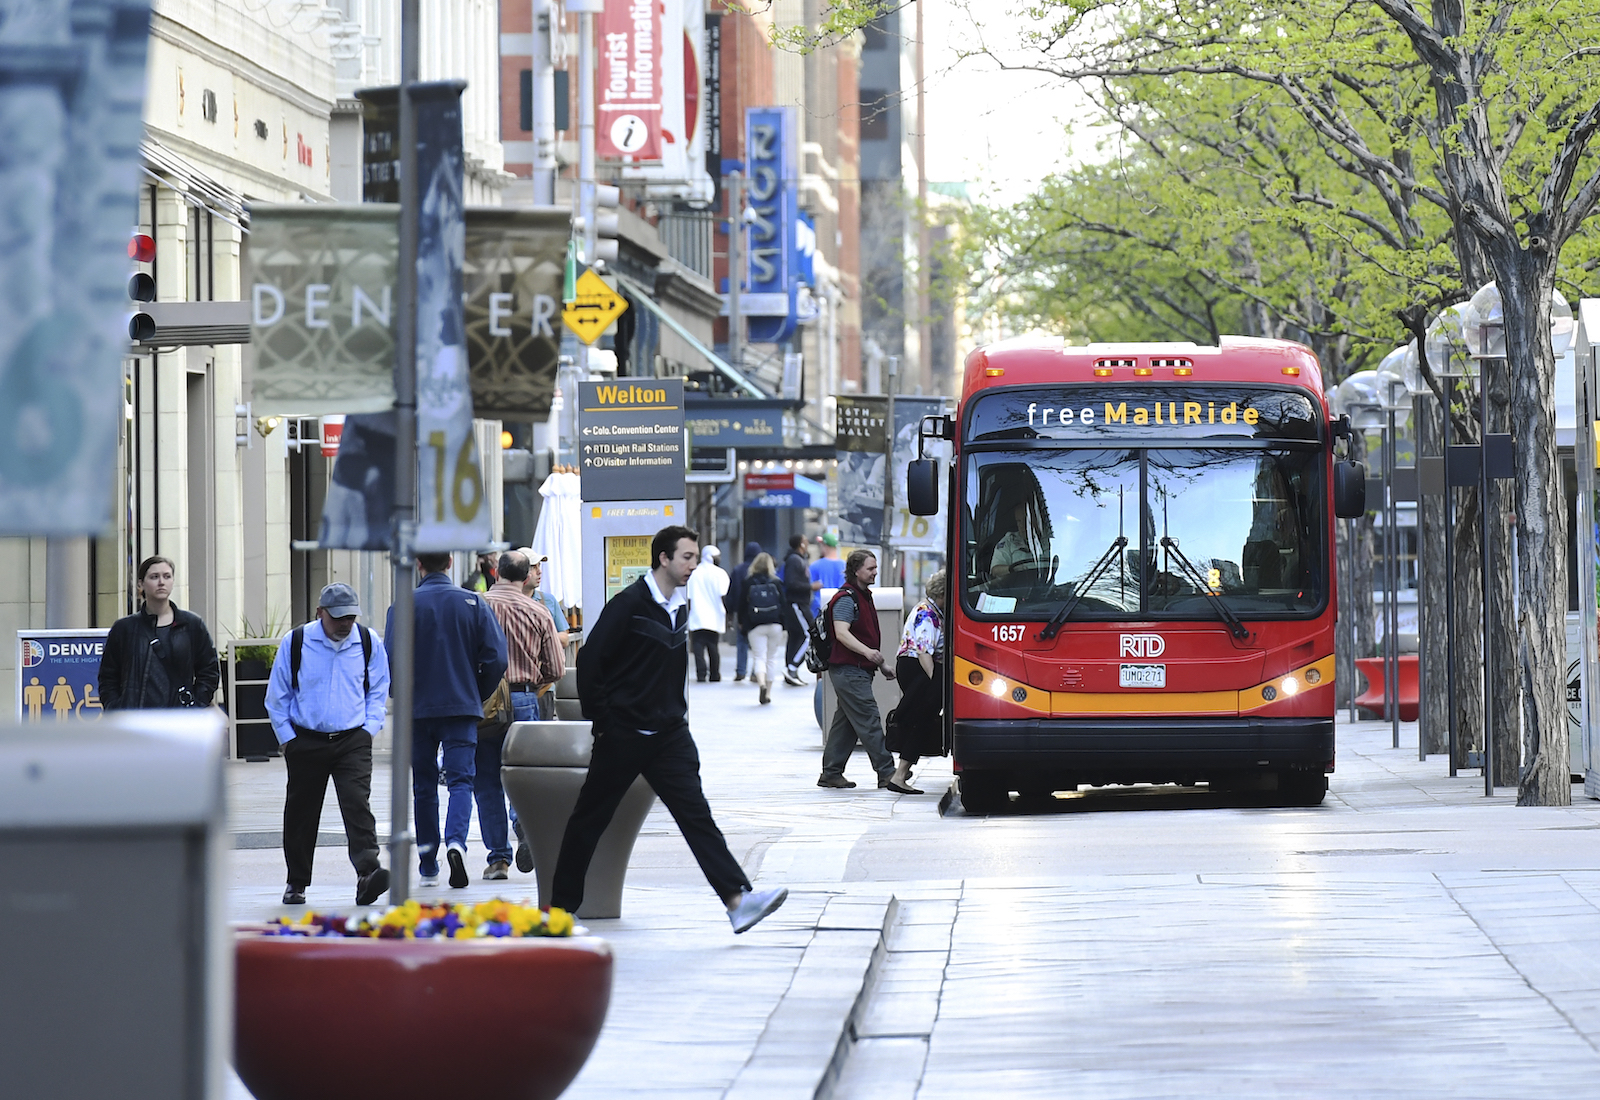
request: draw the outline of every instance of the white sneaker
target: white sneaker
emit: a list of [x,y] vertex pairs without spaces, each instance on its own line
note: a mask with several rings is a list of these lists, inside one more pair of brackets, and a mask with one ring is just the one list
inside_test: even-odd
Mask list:
[[419,887],[426,888],[430,888],[437,887],[439,879],[436,871],[433,875],[419,874]]
[[742,893],[738,902],[727,912],[735,934],[741,934],[749,929],[782,906],[787,897],[787,888],[778,888],[773,890],[759,891],[746,891]]

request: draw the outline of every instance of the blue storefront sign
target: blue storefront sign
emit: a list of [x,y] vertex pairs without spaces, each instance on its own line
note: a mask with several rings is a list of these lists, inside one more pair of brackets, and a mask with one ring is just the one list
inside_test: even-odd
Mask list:
[[104,643],[109,631],[105,629],[77,630],[18,630],[17,673],[17,720],[25,722],[56,722],[72,720],[96,720],[103,714],[98,694],[98,674]]
[[686,394],[685,421],[695,448],[757,447],[778,448],[785,446],[784,413],[793,403],[782,399],[752,400],[724,399],[695,401],[692,394]]
[[797,323],[796,299],[801,278],[796,230],[800,217],[798,197],[799,157],[799,127],[796,107],[753,107],[746,110],[745,150],[749,180],[749,202],[753,217],[747,229],[748,280],[749,298],[740,310],[749,316],[748,340],[763,343],[783,341],[793,334]]

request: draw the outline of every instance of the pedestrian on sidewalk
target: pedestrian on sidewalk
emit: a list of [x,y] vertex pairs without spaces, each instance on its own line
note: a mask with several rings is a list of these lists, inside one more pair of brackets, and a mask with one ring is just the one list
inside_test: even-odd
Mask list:
[[653,569],[609,601],[591,628],[578,665],[578,688],[584,715],[593,725],[594,745],[587,775],[567,824],[553,878],[552,904],[575,914],[582,904],[586,876],[595,847],[633,781],[642,774],[673,817],[707,879],[724,904],[735,934],[744,932],[784,904],[787,889],[754,890],[713,819],[703,793],[697,749],[687,722],[687,614],[684,588],[698,560],[698,535],[686,527],[670,526],[657,531],[651,546]]
[[383,728],[390,681],[389,663],[382,642],[357,620],[362,610],[351,586],[336,582],[322,588],[315,620],[294,629],[280,641],[269,681],[266,708],[285,760],[287,783],[283,822],[283,848],[288,873],[283,905],[302,905],[311,882],[316,841],[328,782],[332,781],[344,823],[349,858],[357,874],[356,905],[374,904],[389,888],[390,872],[381,865],[374,816],[370,807],[373,740]]
[[[451,555],[447,552],[418,553],[415,558],[422,577],[415,590],[412,772],[415,826],[421,886],[438,885],[440,832],[438,804],[439,754],[442,747],[448,798],[444,832],[451,888],[464,888],[470,881],[465,865],[466,845],[473,804],[477,726],[484,713],[482,705],[497,689],[507,667],[505,638],[484,596],[455,587],[450,580]],[[391,605],[384,635],[393,636],[393,609]]]
[[203,620],[171,602],[176,577],[170,559],[153,555],[140,563],[137,574],[142,600],[140,611],[117,620],[108,633],[98,671],[97,695],[104,712],[112,710],[210,706],[221,676],[215,645]]
[[689,605],[689,627],[698,682],[706,682],[709,663],[709,682],[720,682],[720,639],[726,628],[726,610],[723,601],[730,587],[730,576],[716,563],[720,552],[715,545],[706,547],[700,563],[691,574],[687,586]]
[[790,686],[804,686],[804,682],[799,676],[799,665],[809,640],[810,612],[812,585],[803,535],[795,534],[790,538],[788,555],[785,560],[783,578],[786,594],[785,626],[787,636],[784,679]]
[[750,564],[739,611],[740,628],[749,637],[752,657],[751,678],[759,687],[759,702],[764,705],[770,703],[770,692],[780,666],[784,588],[776,576],[773,558],[764,552],[758,554]]
[[844,563],[839,556],[839,537],[834,531],[828,531],[817,538],[821,549],[821,557],[809,566],[812,590],[811,609],[813,620],[821,611],[822,591],[826,589],[836,590],[844,585]]
[[925,755],[944,755],[943,694],[943,661],[944,609],[947,592],[947,574],[941,569],[926,581],[924,599],[915,606],[905,624],[897,653],[896,674],[902,690],[902,700],[885,720],[885,748],[901,757],[888,786],[900,793],[924,793],[910,785],[912,767]]
[[[522,591],[546,610],[551,619],[556,643],[561,647],[563,675],[566,666],[572,663],[573,644],[579,640],[581,632],[571,627],[560,605],[542,586],[543,565],[549,560],[547,555],[536,555],[530,547],[516,549],[529,562],[529,575],[522,583]],[[537,693],[539,706],[537,720],[556,720],[556,696],[554,690],[555,680],[541,686]],[[523,862],[519,851],[518,868]]]
[[735,623],[736,649],[736,682],[744,680],[748,672],[749,642],[746,631],[739,625],[739,617],[743,599],[745,580],[755,558],[762,553],[759,543],[750,540],[745,546],[743,560],[730,571],[730,588],[724,599],[725,610]]
[[[512,856],[506,798],[500,774],[504,742],[511,723],[539,720],[538,690],[560,678],[565,669],[564,651],[556,639],[555,625],[544,607],[522,591],[530,570],[530,562],[518,551],[502,552],[497,563],[497,581],[483,594],[505,637],[507,662],[505,675],[511,710],[505,721],[478,727],[473,786],[481,833],[487,852],[486,881],[507,880]],[[518,865],[525,873],[532,870],[531,850],[524,859],[519,826]],[[517,824],[514,807],[508,817],[513,826]]]
[[878,788],[890,788],[894,769],[893,759],[885,747],[882,723],[873,690],[873,676],[880,670],[888,680],[896,677],[880,650],[880,624],[870,588],[877,575],[877,560],[869,550],[853,550],[846,562],[846,581],[823,611],[833,643],[827,668],[836,697],[836,709],[825,743],[818,787],[852,788],[857,785],[843,774],[857,740],[865,747],[878,779]]
[[477,563],[475,568],[462,583],[461,587],[475,592],[486,592],[496,581],[497,557],[491,552],[480,552],[477,557]]

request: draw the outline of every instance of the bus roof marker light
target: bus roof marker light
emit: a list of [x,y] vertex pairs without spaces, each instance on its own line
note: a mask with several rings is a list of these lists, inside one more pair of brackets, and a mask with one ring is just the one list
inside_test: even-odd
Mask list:
[[1301,368],[1297,366],[1286,366],[1280,369],[1283,375],[1296,377],[1301,374]]
[[1192,376],[1194,372],[1192,367],[1187,367],[1182,366],[1174,368],[1173,372],[1175,376],[1184,377]]
[[1150,367],[1136,367],[1134,371],[1135,376],[1144,377],[1152,376],[1154,372]]
[[1110,368],[1100,367],[1096,367],[1093,372],[1096,377],[1111,377],[1113,372]]
[[1003,376],[1005,372],[1003,368],[993,367],[985,367],[984,372],[986,377],[994,378]]

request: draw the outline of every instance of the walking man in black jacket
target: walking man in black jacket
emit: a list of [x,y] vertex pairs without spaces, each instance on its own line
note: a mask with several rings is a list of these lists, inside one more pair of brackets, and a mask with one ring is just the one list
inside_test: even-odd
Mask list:
[[642,774],[674,818],[707,879],[725,905],[735,934],[744,932],[784,904],[787,889],[754,891],[711,816],[701,785],[698,753],[687,723],[687,605],[685,585],[699,558],[698,535],[686,527],[668,526],[654,536],[651,549],[654,568],[606,604],[580,653],[576,680],[584,716],[591,721],[595,740],[588,774],[566,828],[553,879],[552,904],[573,913],[581,906],[588,867],[599,839],[635,778]]

